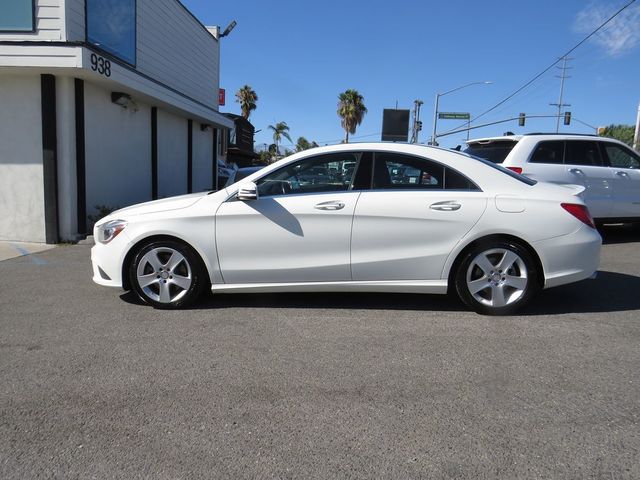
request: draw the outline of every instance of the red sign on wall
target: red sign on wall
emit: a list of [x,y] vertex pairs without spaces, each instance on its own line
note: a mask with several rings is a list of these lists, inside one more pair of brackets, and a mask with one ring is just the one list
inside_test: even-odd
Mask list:
[[220,88],[219,91],[218,102],[220,106],[224,106],[225,105],[225,101],[226,95],[225,89]]

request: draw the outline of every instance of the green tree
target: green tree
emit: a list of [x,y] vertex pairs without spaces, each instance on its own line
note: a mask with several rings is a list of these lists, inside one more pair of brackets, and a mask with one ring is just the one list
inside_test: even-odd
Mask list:
[[256,102],[258,101],[258,97],[255,91],[249,85],[245,85],[235,93],[237,103],[240,103],[242,115],[244,118],[248,120],[251,112],[257,108]]
[[279,152],[279,148],[280,142],[283,137],[287,139],[291,142],[291,138],[289,134],[289,127],[286,122],[282,121],[283,122],[277,122],[276,125],[269,125],[268,128],[273,131],[273,138],[275,146],[276,156],[277,159]]
[[635,131],[635,127],[631,125],[616,124],[612,124],[604,128],[604,131],[600,131],[598,135],[605,137],[616,139],[632,147]]
[[297,139],[296,146],[296,152],[300,152],[311,148],[315,148],[319,146],[315,141],[311,142],[309,142],[306,138],[302,136]]
[[349,89],[344,92],[339,94],[339,99],[337,113],[341,120],[341,126],[346,131],[344,143],[348,143],[349,138],[349,134],[355,134],[357,126],[361,124],[364,117],[367,112],[367,109],[364,104],[364,98],[357,90]]

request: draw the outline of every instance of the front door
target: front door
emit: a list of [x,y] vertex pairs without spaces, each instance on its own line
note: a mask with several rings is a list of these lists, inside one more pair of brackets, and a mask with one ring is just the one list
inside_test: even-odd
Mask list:
[[216,240],[221,271],[225,284],[350,281],[351,277],[350,264],[350,243],[353,214],[360,192],[350,190],[358,155],[348,152],[310,157],[278,169],[257,180],[259,199],[242,202],[235,197],[222,204],[216,215]]

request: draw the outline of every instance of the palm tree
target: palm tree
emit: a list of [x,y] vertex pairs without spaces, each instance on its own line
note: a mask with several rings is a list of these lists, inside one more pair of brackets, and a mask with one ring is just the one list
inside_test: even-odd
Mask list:
[[283,121],[281,122],[277,122],[275,126],[274,125],[270,125],[267,127],[273,131],[273,138],[276,148],[276,159],[279,153],[279,145],[282,138],[283,137],[287,139],[291,142],[291,138],[288,132],[290,127]]
[[357,90],[349,89],[344,92],[339,94],[339,98],[337,114],[341,119],[341,125],[346,133],[344,142],[348,144],[349,134],[355,134],[357,126],[361,124],[365,114],[367,113],[367,109],[364,104],[364,98]]
[[237,103],[240,103],[243,117],[248,120],[251,112],[257,108],[256,102],[258,101],[258,97],[255,91],[249,85],[245,85],[235,93]]

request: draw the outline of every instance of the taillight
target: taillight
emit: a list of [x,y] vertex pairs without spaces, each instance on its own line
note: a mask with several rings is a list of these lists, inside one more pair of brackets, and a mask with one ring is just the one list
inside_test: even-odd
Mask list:
[[522,174],[523,169],[520,167],[515,167],[509,166],[505,168],[509,168],[507,169],[511,170],[518,174]]
[[562,203],[561,206],[568,212],[576,218],[585,224],[592,228],[596,229],[594,222],[588,209],[585,205],[579,204]]

